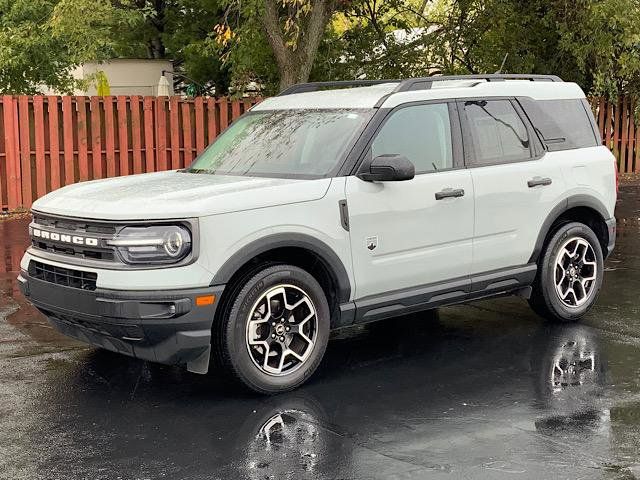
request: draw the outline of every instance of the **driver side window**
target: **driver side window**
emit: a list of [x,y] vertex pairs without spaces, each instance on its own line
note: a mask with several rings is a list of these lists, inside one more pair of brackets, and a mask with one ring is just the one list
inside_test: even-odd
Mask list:
[[372,158],[386,154],[396,154],[404,156],[413,163],[417,174],[452,168],[453,162],[451,128],[448,104],[435,104],[417,105],[401,108],[391,114],[377,134],[371,146]]

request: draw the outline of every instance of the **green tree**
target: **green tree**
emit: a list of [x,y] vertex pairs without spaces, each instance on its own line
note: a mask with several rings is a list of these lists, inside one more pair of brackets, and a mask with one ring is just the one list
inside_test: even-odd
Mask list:
[[[229,0],[224,25],[218,29],[218,42],[234,66],[238,67],[245,75],[251,71],[246,69],[247,57],[256,60],[260,66],[270,61],[277,68],[278,86],[280,90],[297,83],[306,82],[309,78],[316,59],[318,49],[325,34],[327,25],[335,12],[346,5],[350,1],[328,0]],[[259,49],[247,48],[249,45],[261,47]],[[263,50],[266,44],[268,51]]]
[[441,27],[428,14],[431,2],[427,0],[358,0],[334,17],[320,50],[320,54],[312,76],[317,79],[384,78],[397,78],[426,75],[433,73],[436,67],[432,61],[433,41]]
[[168,59],[173,60],[176,71],[176,84],[185,87],[193,83],[199,93],[223,93],[228,89],[229,75],[227,67],[223,65],[217,49],[213,48],[214,26],[219,23],[223,11],[218,0],[59,0],[53,22],[55,34],[68,39],[74,53],[80,57],[98,60],[121,57]]
[[401,77],[453,73],[492,73],[503,66],[504,71],[523,73],[554,73],[580,84],[589,93],[615,95],[622,92],[640,92],[640,0],[391,0],[0,0],[0,92],[33,93],[44,84],[68,92],[76,85],[69,72],[80,63],[120,57],[168,58],[174,61],[178,81],[195,93],[225,93],[230,87],[237,92],[255,85],[269,94],[299,81],[336,79]]
[[73,66],[72,56],[64,41],[53,36],[49,21],[58,0],[0,0],[0,93],[11,94],[33,94],[44,86],[52,86],[62,91],[72,91],[76,83],[69,72]]
[[445,73],[491,73],[497,70],[505,59],[503,70],[512,73],[547,73],[559,75],[566,80],[578,82],[588,93],[614,95],[624,92],[639,92],[640,64],[640,6],[638,0],[575,0],[571,2],[551,0],[443,0],[432,19],[442,27],[434,39],[432,54],[438,71]]

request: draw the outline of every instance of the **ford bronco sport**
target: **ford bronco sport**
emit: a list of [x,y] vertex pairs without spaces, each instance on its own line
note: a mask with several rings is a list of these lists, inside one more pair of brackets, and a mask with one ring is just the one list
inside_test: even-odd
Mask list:
[[251,389],[268,394],[293,389],[308,379],[323,358],[330,330],[490,296],[514,294],[527,298],[535,311],[551,321],[576,321],[594,304],[603,280],[603,259],[614,249],[616,185],[614,158],[601,141],[585,95],[577,85],[552,76],[486,75],[375,81],[334,82],[297,85],[259,104],[237,120],[186,169],[86,182],[59,189],[34,202],[30,246],[22,259],[19,283],[24,294],[62,333],[101,347],[149,361],[183,365],[191,372],[207,373],[211,357]]

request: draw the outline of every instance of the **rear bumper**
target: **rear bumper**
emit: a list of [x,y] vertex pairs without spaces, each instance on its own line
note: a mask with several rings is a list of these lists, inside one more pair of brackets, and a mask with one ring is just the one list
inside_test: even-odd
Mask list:
[[[145,360],[167,364],[186,365],[189,370],[199,373],[206,373],[209,360],[212,324],[217,304],[224,287],[220,286],[195,289],[156,291],[125,291],[98,289],[92,291],[64,286],[31,277],[23,270],[18,278],[19,288],[27,299],[46,315],[51,323],[63,334],[102,348]],[[196,306],[196,296],[216,295],[213,305]]]
[[612,217],[606,221],[609,241],[608,242],[607,250],[605,253],[605,258],[609,256],[613,251],[615,247],[616,237],[616,217]]

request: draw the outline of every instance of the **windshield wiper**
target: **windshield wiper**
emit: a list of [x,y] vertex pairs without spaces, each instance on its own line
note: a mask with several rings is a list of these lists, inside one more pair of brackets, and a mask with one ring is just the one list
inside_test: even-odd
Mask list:
[[192,173],[196,174],[207,173],[213,173],[213,171],[211,170],[205,169],[185,168],[183,169],[178,170],[178,172],[183,173]]

